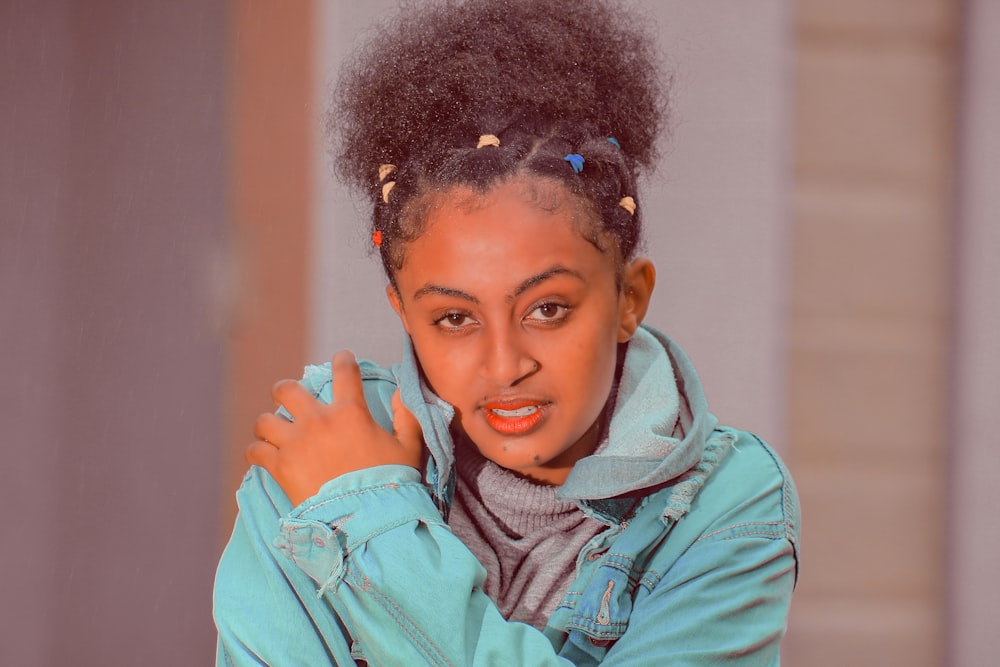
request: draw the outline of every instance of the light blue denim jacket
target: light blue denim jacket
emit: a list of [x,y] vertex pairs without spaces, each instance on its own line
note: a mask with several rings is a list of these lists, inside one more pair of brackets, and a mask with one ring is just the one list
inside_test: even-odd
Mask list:
[[[240,513],[216,575],[215,600],[219,665],[405,665],[507,666],[540,665],[776,665],[798,567],[799,502],[790,476],[774,452],[754,435],[716,425],[689,360],[673,342],[652,328],[642,327],[630,343],[606,441],[595,455],[580,460],[557,493],[609,527],[590,541],[577,558],[577,575],[543,632],[525,624],[506,621],[481,589],[487,572],[449,528],[445,519],[454,489],[452,441],[448,429],[454,411],[423,385],[412,350],[407,343],[403,362],[388,370],[364,361],[361,365],[365,393],[375,419],[391,429],[390,400],[398,384],[404,402],[421,422],[429,454],[425,476],[406,466],[382,466],[344,475],[325,484],[318,494],[295,508],[265,470],[251,467],[237,495]],[[667,382],[675,382],[681,392],[683,437],[657,410],[657,397]],[[302,382],[321,400],[331,401],[330,367],[309,367]]]

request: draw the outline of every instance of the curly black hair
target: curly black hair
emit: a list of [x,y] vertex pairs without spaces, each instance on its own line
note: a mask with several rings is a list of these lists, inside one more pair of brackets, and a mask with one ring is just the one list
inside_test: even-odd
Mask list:
[[[402,263],[402,246],[421,232],[420,200],[427,194],[463,184],[483,192],[514,174],[533,174],[558,181],[583,198],[595,210],[599,229],[615,238],[619,258],[630,259],[641,237],[641,207],[621,207],[623,197],[635,195],[638,176],[656,163],[659,136],[666,120],[669,79],[663,72],[648,21],[623,2],[612,0],[426,0],[405,3],[393,19],[379,27],[342,70],[327,120],[336,171],[344,181],[363,192],[373,205],[372,230],[380,240],[381,260],[391,281]],[[500,145],[476,149],[482,135],[495,135]],[[571,153],[585,158],[579,174],[565,159]]]

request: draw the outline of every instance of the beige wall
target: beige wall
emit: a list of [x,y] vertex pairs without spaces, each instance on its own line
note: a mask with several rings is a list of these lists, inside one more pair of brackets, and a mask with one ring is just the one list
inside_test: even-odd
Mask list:
[[966,6],[962,104],[959,132],[961,143],[958,175],[959,219],[956,242],[953,395],[950,490],[951,508],[947,533],[949,548],[948,664],[960,667],[993,664],[1000,655],[1000,635],[996,627],[1000,582],[996,569],[1000,553],[1000,524],[995,513],[1000,496],[1000,449],[997,445],[1000,366],[1000,281],[996,273],[996,258],[1000,245],[1000,58],[1000,4],[992,0],[968,0]]
[[959,76],[960,5],[942,0],[861,2],[798,1],[796,25],[795,183],[789,362],[791,460],[803,502],[805,564],[796,598],[787,654],[789,665],[941,666],[944,657],[945,543],[950,377],[955,145]]

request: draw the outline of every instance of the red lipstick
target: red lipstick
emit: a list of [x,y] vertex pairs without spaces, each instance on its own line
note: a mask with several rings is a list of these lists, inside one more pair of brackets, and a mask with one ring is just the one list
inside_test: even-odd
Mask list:
[[524,399],[491,401],[482,405],[486,420],[490,427],[504,435],[521,435],[534,429],[543,419],[547,403]]

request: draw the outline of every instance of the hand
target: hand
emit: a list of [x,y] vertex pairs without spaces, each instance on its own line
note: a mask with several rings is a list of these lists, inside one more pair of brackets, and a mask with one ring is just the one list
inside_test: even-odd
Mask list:
[[385,464],[403,464],[419,469],[423,449],[422,432],[417,420],[404,406],[397,390],[392,399],[393,433],[388,433],[373,420],[364,398],[360,371],[352,352],[340,351],[332,360],[333,402],[328,405],[321,403],[296,381],[284,380],[273,386],[272,396],[276,404],[283,405],[295,420],[291,422],[273,413],[260,414],[254,425],[255,442],[246,449],[247,462],[265,468],[280,485],[295,506],[315,494],[324,483],[345,473]]

